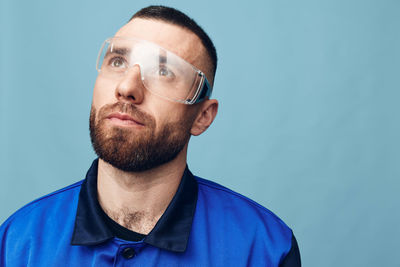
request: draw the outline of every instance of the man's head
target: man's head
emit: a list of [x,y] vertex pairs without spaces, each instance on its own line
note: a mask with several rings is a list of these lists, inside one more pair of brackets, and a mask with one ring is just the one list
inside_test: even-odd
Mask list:
[[[172,160],[180,153],[185,153],[190,135],[198,135],[205,131],[215,117],[218,106],[218,101],[208,99],[193,105],[188,105],[168,100],[146,89],[141,76],[141,64],[132,66],[124,72],[123,76],[106,76],[100,72],[95,85],[90,120],[90,130],[93,147],[100,158],[123,171],[144,171],[158,166]],[[160,47],[160,51],[169,51],[203,72],[212,85],[216,67],[216,53],[211,41],[201,28],[192,20],[182,13],[174,9],[159,6],[145,8],[136,13],[129,22],[125,25],[115,34],[115,38],[142,40],[152,43]],[[118,61],[112,65],[119,67],[124,62]]]
[[209,36],[205,32],[195,21],[176,9],[160,6],[150,6],[140,10],[131,17],[130,21],[136,18],[158,20],[174,25],[182,27],[195,34],[200,40],[203,46],[206,50],[208,58],[207,66],[201,71],[205,72],[207,77],[212,85],[217,67],[217,55],[215,47]]

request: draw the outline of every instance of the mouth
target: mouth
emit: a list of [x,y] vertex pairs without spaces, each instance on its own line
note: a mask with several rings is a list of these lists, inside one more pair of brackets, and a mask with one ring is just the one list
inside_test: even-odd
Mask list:
[[118,113],[113,113],[107,116],[106,119],[115,124],[123,126],[144,126],[144,124],[142,122],[135,118],[127,114],[116,112]]

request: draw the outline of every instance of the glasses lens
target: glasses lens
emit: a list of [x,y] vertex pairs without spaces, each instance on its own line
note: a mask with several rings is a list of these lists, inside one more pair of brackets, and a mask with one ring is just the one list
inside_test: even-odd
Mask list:
[[99,56],[97,62],[97,70],[102,74],[111,77],[123,74],[125,74],[128,69],[130,65],[130,45],[128,46],[122,42],[115,42],[111,39],[107,39],[104,43],[100,51]]
[[194,103],[199,94],[199,90],[202,86],[204,82],[204,75],[190,64],[175,54],[153,43],[141,40],[121,38],[114,37],[106,40],[100,51],[97,63],[97,70],[103,75],[113,78],[117,78],[126,74],[129,68],[135,65],[139,65],[144,86],[155,94],[173,101],[190,104]]

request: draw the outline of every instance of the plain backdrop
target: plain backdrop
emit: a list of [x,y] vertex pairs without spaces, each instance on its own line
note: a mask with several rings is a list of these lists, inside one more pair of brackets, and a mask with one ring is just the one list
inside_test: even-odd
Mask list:
[[150,4],[163,4],[178,8],[194,18],[209,34],[217,47],[219,61],[213,97],[220,101],[219,113],[212,127],[203,136],[192,138],[189,150],[189,166],[195,174],[222,184],[253,199],[273,211],[292,228],[298,240],[304,266],[318,267],[357,266],[400,266],[398,254],[400,235],[400,141],[399,105],[400,95],[400,0],[264,1],[151,1],[137,0],[96,1],[0,0],[0,7],[0,204],[0,221],[4,220],[20,207],[36,198],[82,179],[95,156],[90,144],[88,124],[92,90],[96,76],[95,62],[101,43],[116,32],[137,10]]

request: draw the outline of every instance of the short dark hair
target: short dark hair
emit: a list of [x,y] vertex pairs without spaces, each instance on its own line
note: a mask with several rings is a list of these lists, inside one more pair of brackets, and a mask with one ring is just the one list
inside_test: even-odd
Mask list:
[[216,71],[217,67],[217,56],[216,49],[211,39],[201,27],[192,19],[182,12],[176,9],[169,7],[158,5],[153,5],[144,8],[140,10],[131,17],[129,21],[135,18],[154,19],[164,21],[176,25],[180,26],[189,30],[195,34],[199,37],[203,45],[206,49],[211,60],[212,65],[213,69],[211,73],[215,76]]

